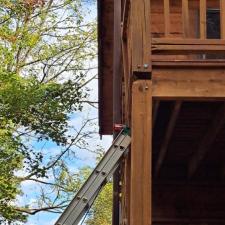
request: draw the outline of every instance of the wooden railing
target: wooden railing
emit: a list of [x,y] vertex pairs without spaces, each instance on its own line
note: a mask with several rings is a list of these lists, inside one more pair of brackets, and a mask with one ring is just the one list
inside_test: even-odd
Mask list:
[[[164,28],[163,34],[157,36],[161,36],[156,38],[157,34],[152,35],[152,51],[154,55],[159,55],[162,57],[157,57],[157,59],[163,59],[162,55],[163,56],[167,55],[165,58],[169,60],[168,54],[169,55],[174,55],[173,59],[177,58],[174,56],[183,55],[189,55],[188,59],[204,59],[208,57],[199,57],[205,54],[210,54],[211,61],[213,57],[212,54],[214,54],[215,58],[225,59],[225,0],[216,0],[212,1],[202,0],[191,1],[187,0],[177,0],[181,4],[176,6],[178,11],[180,6],[180,24],[182,24],[181,29],[175,34],[171,31],[171,27],[177,25],[171,23],[171,18],[175,17],[175,14],[171,13],[171,9],[174,10],[170,0],[163,0]],[[217,9],[220,16],[220,25],[218,25],[220,32],[220,37],[216,37],[215,39],[209,39],[207,36],[207,9],[213,9]],[[152,23],[151,26],[157,26],[157,24]],[[196,13],[194,21],[192,18]],[[155,3],[153,5],[158,7]],[[154,0],[150,1],[154,3]],[[154,9],[151,10],[154,12]],[[190,3],[192,4],[190,7]]]
[[[122,38],[124,46],[127,63],[126,69],[128,74],[131,67],[132,73],[151,73],[152,65],[162,62],[182,62],[181,65],[188,65],[188,61],[196,62],[195,65],[200,65],[208,62],[208,65],[218,66],[225,65],[225,0],[131,0],[124,0],[123,14],[122,19]],[[216,11],[218,18],[218,27],[217,37],[209,37],[209,23],[208,12],[212,10]]]

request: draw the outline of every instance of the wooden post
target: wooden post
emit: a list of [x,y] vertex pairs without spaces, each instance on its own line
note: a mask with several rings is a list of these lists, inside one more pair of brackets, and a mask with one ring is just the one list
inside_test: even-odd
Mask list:
[[185,38],[189,37],[189,30],[190,32],[189,25],[189,4],[188,0],[182,0],[182,12],[183,28],[183,37]]
[[165,31],[165,37],[168,37],[170,34],[170,0],[164,0],[164,15]]
[[225,0],[220,0],[220,19],[221,33],[221,39],[225,39]]
[[206,39],[206,34],[207,34],[206,29],[207,25],[206,27],[206,18],[207,20],[206,16],[207,6],[206,2],[207,4],[206,0],[200,0],[200,38],[202,39]]
[[151,70],[151,34],[150,25],[151,27],[150,20],[150,0],[133,0],[135,1],[131,1],[131,15],[132,39],[132,71],[137,74],[140,73],[146,73],[150,74]]
[[152,223],[151,201],[152,183],[152,167],[151,169],[152,153],[151,151],[152,147],[152,82],[149,80],[140,80],[133,83],[132,92],[132,123],[131,130],[132,128],[131,159],[131,172],[130,215],[130,225],[151,225]]

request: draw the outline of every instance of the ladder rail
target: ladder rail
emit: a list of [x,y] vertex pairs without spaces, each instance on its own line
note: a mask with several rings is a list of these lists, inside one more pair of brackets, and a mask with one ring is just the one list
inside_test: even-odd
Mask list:
[[[98,175],[94,180],[92,184],[89,188],[84,194],[81,198],[83,199],[83,201],[79,201],[76,207],[74,207],[70,213],[70,214],[66,220],[67,224],[69,225],[71,224],[76,225],[79,220],[80,219],[76,219],[76,222],[72,222],[74,221],[74,218],[78,218],[83,215],[80,215],[84,208],[89,208],[89,201],[92,197],[94,193],[96,193],[99,189],[101,187],[105,184],[106,184],[108,174],[109,174],[111,170],[111,166],[109,163],[105,163],[107,164],[102,168],[102,171],[98,173]],[[114,162],[119,160],[120,156],[120,155],[116,153],[121,150],[116,150],[110,159]],[[112,170],[114,168],[113,166]]]
[[102,159],[93,171],[87,180],[83,185],[76,195],[55,224],[58,225],[77,225],[82,217],[84,216],[86,212],[91,206],[96,197],[102,188],[107,182],[114,172],[118,166],[121,158],[123,156],[130,144],[131,140],[130,136],[123,130],[117,137],[112,144]]
[[[99,174],[95,172],[97,171],[101,171],[102,169],[102,167],[106,160],[107,162],[111,156],[112,152],[111,150],[112,146],[111,146],[109,150],[97,166],[93,171],[89,177],[83,185],[67,208],[64,212],[64,216],[65,218],[69,216],[70,215],[73,208],[75,208],[82,198],[86,192],[90,187],[93,183],[98,175]],[[121,139],[120,135],[115,141],[114,143],[118,143],[118,144],[123,140],[123,136]]]

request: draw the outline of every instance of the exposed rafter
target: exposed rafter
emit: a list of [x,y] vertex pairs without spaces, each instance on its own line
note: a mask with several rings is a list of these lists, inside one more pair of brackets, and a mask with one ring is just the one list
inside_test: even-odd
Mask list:
[[160,104],[160,100],[155,100],[153,106],[153,115],[152,124],[152,128],[154,128],[157,117],[158,111]]
[[197,150],[192,157],[189,163],[188,170],[188,176],[189,178],[193,177],[196,172],[198,169],[201,163],[210,149],[216,138],[218,134],[224,126],[225,124],[225,103],[223,103],[214,117],[213,121],[212,122],[209,126],[205,134],[200,142],[199,146]]
[[162,144],[159,153],[158,159],[156,163],[155,171],[155,175],[156,177],[158,176],[164,160],[168,150],[168,146],[173,133],[174,128],[180,111],[182,104],[182,102],[180,101],[176,101],[173,106],[173,107],[169,123],[168,124],[164,138],[162,142]]

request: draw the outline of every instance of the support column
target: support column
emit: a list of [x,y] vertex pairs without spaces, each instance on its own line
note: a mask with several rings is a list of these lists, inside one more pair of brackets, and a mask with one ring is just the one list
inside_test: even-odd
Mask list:
[[151,173],[152,167],[152,110],[152,82],[149,80],[140,80],[133,83],[132,92],[132,129],[131,160],[131,182],[130,221],[130,225],[151,225],[152,223],[152,171]]
[[[121,94],[121,85],[122,81],[121,68],[121,57],[122,59],[121,50],[121,36],[120,38],[121,32],[121,0],[115,0],[114,3],[114,32],[113,61],[113,124],[119,123],[123,122],[121,117],[122,113]],[[119,185],[121,173],[120,172],[120,168],[118,168],[115,172],[113,178],[113,207],[112,224],[115,225],[119,225],[120,223],[120,199],[119,195],[120,191],[120,185]],[[114,138],[119,134],[115,132],[114,132]]]

